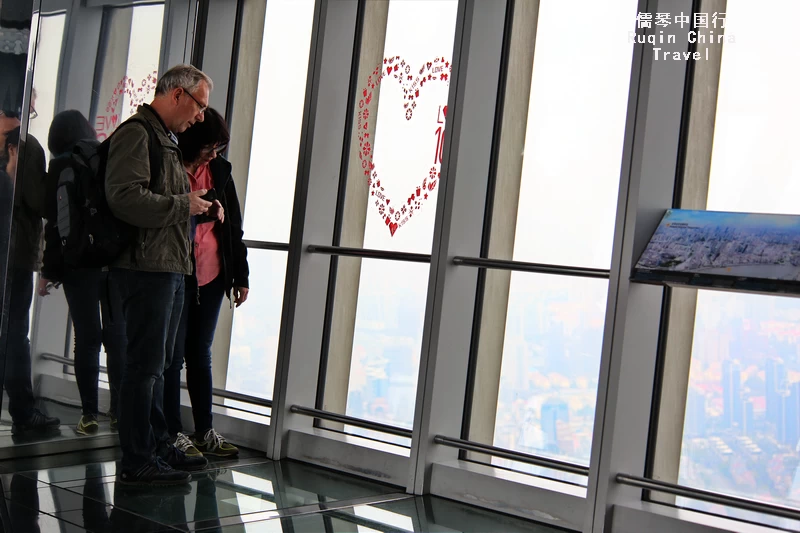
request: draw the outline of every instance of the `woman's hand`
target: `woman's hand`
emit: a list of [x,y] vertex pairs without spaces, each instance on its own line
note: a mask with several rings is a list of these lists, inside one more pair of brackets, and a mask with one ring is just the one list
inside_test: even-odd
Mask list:
[[207,215],[212,218],[217,219],[220,223],[224,223],[224,209],[219,200],[214,200],[214,201],[208,211]]
[[243,304],[247,300],[249,292],[249,288],[243,287],[234,287],[233,291],[235,299],[234,302],[237,308]]

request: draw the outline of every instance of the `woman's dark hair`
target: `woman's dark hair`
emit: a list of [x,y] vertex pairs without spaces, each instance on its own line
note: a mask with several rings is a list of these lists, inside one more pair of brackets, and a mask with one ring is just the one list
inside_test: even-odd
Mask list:
[[192,163],[198,160],[203,150],[216,146],[220,147],[228,144],[230,136],[228,127],[223,117],[214,108],[208,108],[204,114],[204,121],[196,123],[185,131],[177,135],[179,147],[181,151],[184,163]]
[[80,111],[74,110],[69,110],[58,113],[51,124],[48,137],[48,149],[52,154],[57,156],[71,150],[78,141],[96,138],[96,133],[87,120]]

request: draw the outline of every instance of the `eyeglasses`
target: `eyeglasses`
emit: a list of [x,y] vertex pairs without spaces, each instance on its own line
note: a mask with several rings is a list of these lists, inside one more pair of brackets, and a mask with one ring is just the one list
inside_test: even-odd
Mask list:
[[222,145],[220,146],[216,146],[204,148],[202,152],[206,155],[210,155],[212,153],[216,153],[214,154],[218,155],[222,154],[227,148],[227,145]]
[[29,116],[29,121],[38,117],[38,113],[34,107],[32,106],[30,107]]
[[208,105],[204,105],[195,98],[188,89],[182,87],[183,91],[198,105],[199,109],[199,113],[203,113],[208,109]]

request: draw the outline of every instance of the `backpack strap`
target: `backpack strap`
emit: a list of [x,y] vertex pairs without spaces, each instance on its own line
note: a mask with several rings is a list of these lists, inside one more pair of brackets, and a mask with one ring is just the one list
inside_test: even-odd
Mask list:
[[[155,130],[152,124],[147,119],[134,116],[124,122],[116,129],[114,133],[128,124],[134,123],[138,123],[144,126],[148,134],[149,145],[148,148],[151,178],[149,189],[152,189],[154,183],[162,179],[161,165],[162,159],[162,147]],[[111,137],[108,138],[109,143]]]

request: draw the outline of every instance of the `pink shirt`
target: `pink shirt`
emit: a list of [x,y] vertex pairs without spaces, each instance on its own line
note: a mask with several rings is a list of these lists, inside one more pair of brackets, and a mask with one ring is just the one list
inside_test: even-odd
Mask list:
[[[196,225],[196,229],[194,253],[195,257],[198,286],[206,285],[218,277],[221,272],[221,257],[219,243],[215,230],[216,222],[209,222]],[[213,179],[208,164],[204,164],[198,168],[195,174],[188,172],[192,191],[203,189],[211,190],[214,186]]]

